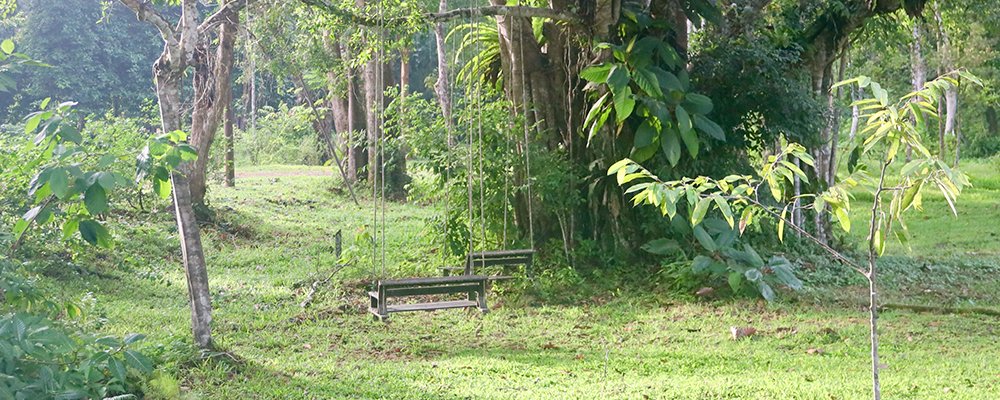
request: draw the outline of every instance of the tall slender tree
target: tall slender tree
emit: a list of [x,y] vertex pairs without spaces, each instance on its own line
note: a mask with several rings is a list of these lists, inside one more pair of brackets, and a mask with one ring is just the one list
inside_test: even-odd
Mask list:
[[[147,2],[139,0],[118,0],[135,12],[138,18],[156,28],[164,42],[164,50],[152,67],[163,132],[182,130],[186,125],[191,127],[190,143],[197,148],[199,157],[196,161],[183,163],[171,175],[173,200],[187,282],[195,345],[204,348],[212,347],[211,314],[212,310],[206,262],[193,204],[203,202],[205,193],[205,169],[207,165],[209,148],[231,97],[231,80],[233,49],[239,21],[238,14],[247,4],[248,0],[230,0],[223,3],[218,10],[202,19],[197,0],[184,0],[180,2],[181,16],[174,24]],[[184,117],[182,82],[189,71],[193,71],[194,98],[190,102],[194,106],[188,123]],[[212,51],[213,38],[217,39],[216,50]]]

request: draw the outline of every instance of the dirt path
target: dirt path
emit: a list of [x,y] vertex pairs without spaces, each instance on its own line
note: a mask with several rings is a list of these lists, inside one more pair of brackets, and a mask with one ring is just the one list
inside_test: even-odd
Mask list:
[[333,176],[333,171],[328,169],[320,170],[311,169],[309,170],[281,171],[236,171],[236,178],[265,178],[284,177],[307,176]]

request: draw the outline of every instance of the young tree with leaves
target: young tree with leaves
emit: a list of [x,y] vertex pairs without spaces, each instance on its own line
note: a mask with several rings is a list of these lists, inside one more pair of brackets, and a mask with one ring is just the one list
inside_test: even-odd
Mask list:
[[[860,77],[839,83],[835,87],[851,84],[870,88],[874,97],[857,101],[866,121],[848,167],[851,174],[819,194],[802,194],[790,197],[781,190],[781,180],[793,181],[795,176],[805,179],[807,175],[793,163],[794,158],[811,165],[813,161],[800,145],[790,144],[779,154],[768,156],[754,176],[733,175],[720,179],[702,177],[663,181],[631,159],[624,159],[611,167],[607,173],[616,176],[619,185],[626,186],[635,205],[645,204],[657,207],[665,217],[671,217],[686,208],[692,227],[700,224],[710,210],[717,209],[732,227],[737,227],[741,233],[761,216],[776,220],[779,240],[783,237],[785,227],[790,226],[818,244],[834,257],[863,275],[869,283],[869,320],[871,348],[873,399],[881,399],[879,378],[877,260],[884,253],[888,236],[893,235],[905,245],[909,238],[903,215],[905,211],[921,208],[922,190],[928,187],[938,188],[956,217],[955,200],[969,182],[966,176],[932,154],[921,142],[926,118],[938,118],[939,111],[933,104],[948,91],[958,87],[960,80],[979,83],[978,78],[960,70],[927,83],[920,89],[890,103],[887,91],[867,77]],[[863,267],[795,225],[787,225],[789,211],[798,200],[814,211],[830,208],[845,231],[851,230],[848,188],[866,186],[873,196],[873,203],[868,215],[867,266]],[[900,153],[908,146],[914,150],[915,158],[902,166],[897,174],[890,167],[901,160]],[[763,273],[747,270],[746,279],[764,284]],[[866,160],[875,164],[876,173],[870,176],[861,162]],[[771,199],[761,197],[764,186],[770,189]]]

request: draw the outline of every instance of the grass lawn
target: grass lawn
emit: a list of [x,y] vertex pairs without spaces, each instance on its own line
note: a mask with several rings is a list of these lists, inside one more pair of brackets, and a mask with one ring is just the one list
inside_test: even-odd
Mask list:
[[[212,399],[332,399],[351,398],[432,399],[854,399],[869,396],[868,334],[860,287],[850,286],[835,291],[857,302],[816,303],[807,295],[790,297],[772,306],[751,300],[692,302],[633,292],[610,293],[571,305],[524,305],[513,296],[493,296],[489,315],[459,311],[394,315],[389,324],[374,322],[365,310],[364,285],[372,274],[368,265],[341,270],[307,310],[300,307],[309,283],[334,266],[332,234],[342,228],[349,246],[359,228],[373,219],[369,204],[355,206],[338,187],[328,169],[299,167],[261,168],[242,170],[235,189],[214,186],[209,197],[222,223],[203,229],[214,301],[214,336],[218,346],[242,362],[207,361],[169,369],[155,386],[169,397]],[[911,217],[914,259],[899,251],[888,265],[886,299],[898,302],[935,302],[1000,307],[1000,257],[996,234],[1000,234],[1000,172],[983,162],[969,168],[976,186],[960,198],[961,219],[946,217],[939,198],[928,196],[924,201],[929,217]],[[102,330],[111,333],[143,332],[149,336],[147,352],[163,356],[184,348],[171,343],[190,336],[185,288],[171,215],[163,211],[142,216],[143,222],[117,227],[118,249],[85,262],[114,265],[107,276],[82,275],[47,280],[72,298],[96,297],[88,312],[103,319]],[[887,398],[934,399],[1000,399],[1000,318],[981,315],[951,315],[889,311],[882,315],[883,388]],[[388,206],[387,276],[434,275],[439,264],[436,249],[441,239],[434,220],[440,213],[435,208],[394,204]],[[759,332],[750,339],[731,340],[731,326],[754,326]],[[994,178],[976,178],[980,171]]]

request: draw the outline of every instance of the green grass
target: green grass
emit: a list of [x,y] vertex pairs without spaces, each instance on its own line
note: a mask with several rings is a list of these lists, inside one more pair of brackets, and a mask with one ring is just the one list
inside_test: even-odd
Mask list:
[[[821,305],[802,295],[771,306],[750,300],[678,301],[625,289],[570,305],[528,305],[516,295],[493,297],[489,315],[460,311],[394,315],[390,324],[375,323],[365,310],[364,286],[373,272],[367,262],[341,271],[329,286],[324,286],[309,309],[299,308],[308,284],[335,264],[330,237],[341,228],[348,242],[373,218],[370,204],[353,205],[323,169],[295,167],[261,167],[248,171],[233,190],[214,186],[209,197],[221,223],[203,229],[214,301],[214,335],[217,345],[242,362],[207,361],[165,366],[163,373],[176,376],[160,386],[179,386],[184,398],[223,399],[236,398],[559,399],[854,399],[869,394],[868,337],[860,287],[825,289],[856,301]],[[95,268],[106,265],[111,278],[88,275],[48,279],[47,283],[74,299],[92,293],[96,300],[86,311],[109,333],[143,332],[150,336],[146,351],[164,360],[181,351],[171,344],[190,335],[184,282],[171,215],[162,210],[117,227],[118,249],[77,261]],[[882,318],[883,389],[888,398],[1000,399],[1000,325],[997,318],[977,315],[944,315],[889,311]],[[997,207],[988,200],[1000,186],[983,184],[963,195],[960,206],[965,213],[957,220],[938,215],[934,198],[924,199],[931,219],[910,222],[916,236],[914,246],[947,243],[950,258],[940,262],[928,259],[945,251],[921,249],[922,262],[899,256],[887,264],[888,298],[894,301],[974,302],[982,306],[998,306],[997,261],[970,253],[997,254],[998,245],[983,236],[1000,228]],[[441,213],[433,208],[392,204],[387,209],[387,276],[435,275],[441,238],[435,222]],[[754,326],[759,333],[748,340],[731,340],[730,326]],[[289,176],[304,171],[314,176]]]

